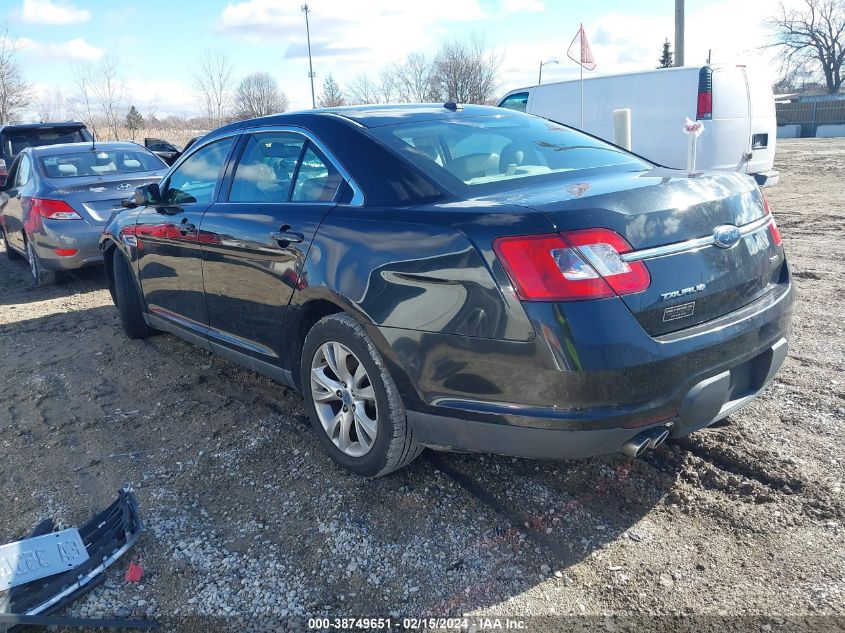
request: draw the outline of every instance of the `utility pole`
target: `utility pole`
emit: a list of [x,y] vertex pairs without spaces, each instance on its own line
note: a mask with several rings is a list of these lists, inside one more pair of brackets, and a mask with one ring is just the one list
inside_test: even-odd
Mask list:
[[314,76],[312,61],[310,39],[309,14],[310,10],[308,4],[306,3],[301,6],[301,11],[305,14],[306,24],[307,41],[309,64],[309,73],[308,75],[310,79],[312,100],[312,109],[316,107],[314,84]]
[[539,67],[538,84],[538,85],[542,83],[542,70],[544,65],[555,63],[553,64],[559,64],[558,60],[552,59],[554,60],[542,61],[541,62]]
[[675,44],[674,59],[676,68],[684,65],[684,0],[675,0]]

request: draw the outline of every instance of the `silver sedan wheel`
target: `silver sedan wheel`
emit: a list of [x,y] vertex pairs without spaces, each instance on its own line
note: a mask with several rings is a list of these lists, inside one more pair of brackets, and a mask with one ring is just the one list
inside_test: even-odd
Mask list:
[[373,385],[363,364],[351,350],[339,342],[329,341],[320,346],[312,359],[310,384],[312,397],[318,417],[324,430],[332,442],[344,453],[352,457],[360,457],[369,452],[375,442],[378,428],[378,411]]

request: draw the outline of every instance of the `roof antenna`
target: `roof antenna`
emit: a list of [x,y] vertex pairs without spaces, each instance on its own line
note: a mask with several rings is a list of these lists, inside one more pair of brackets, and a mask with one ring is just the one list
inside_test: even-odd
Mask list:
[[96,151],[95,140],[95,131],[92,131],[92,152],[95,151]]

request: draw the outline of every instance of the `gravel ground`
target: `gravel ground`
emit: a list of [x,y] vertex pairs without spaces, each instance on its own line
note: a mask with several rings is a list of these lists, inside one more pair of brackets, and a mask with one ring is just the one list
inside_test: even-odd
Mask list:
[[[53,288],[30,289],[25,263],[0,259],[0,481],[0,543],[21,537],[46,515],[75,526],[109,503],[123,484],[134,486],[148,530],[140,544],[109,573],[107,582],[67,610],[71,615],[178,617],[170,626],[178,630],[263,630],[282,621],[281,631],[306,628],[291,616],[429,615],[762,615],[778,624],[780,616],[845,615],[845,324],[845,140],[807,139],[779,143],[777,167],[783,174],[779,185],[766,191],[782,231],[798,292],[791,354],[772,387],[755,402],[725,422],[633,462],[620,456],[574,462],[543,462],[488,456],[425,453],[411,467],[380,480],[365,480],[343,473],[324,456],[307,422],[301,396],[166,334],[142,341],[126,340],[98,270],[86,271]],[[141,584],[126,584],[122,576],[130,559],[139,557],[146,572]]]

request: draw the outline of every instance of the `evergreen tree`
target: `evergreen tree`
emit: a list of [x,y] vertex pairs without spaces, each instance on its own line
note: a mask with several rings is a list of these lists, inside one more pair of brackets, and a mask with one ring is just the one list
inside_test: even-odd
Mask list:
[[131,140],[135,141],[136,133],[144,127],[144,118],[132,104],[126,116],[126,126],[130,134]]
[[659,64],[658,68],[668,68],[674,66],[673,54],[670,48],[670,44],[668,38],[664,41],[662,53],[659,59]]
[[340,87],[334,79],[331,73],[324,81],[322,92],[317,100],[320,107],[335,107],[345,105],[346,101]]

